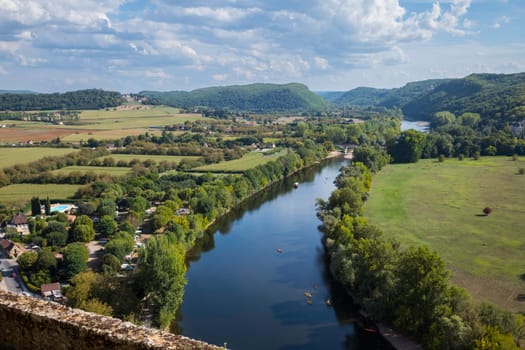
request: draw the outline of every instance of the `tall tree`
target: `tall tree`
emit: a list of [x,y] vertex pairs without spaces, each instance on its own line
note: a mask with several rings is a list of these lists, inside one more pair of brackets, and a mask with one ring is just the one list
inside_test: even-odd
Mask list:
[[41,214],[41,210],[40,201],[39,197],[32,197],[31,200],[31,210],[32,216],[42,215]]
[[44,204],[45,208],[45,213],[46,215],[50,215],[51,211],[51,203],[49,197],[47,197]]
[[176,236],[169,232],[168,234],[151,238],[147,243],[144,250],[142,252],[140,270],[142,285],[148,299],[152,306],[158,310],[158,321],[162,329],[167,329],[175,318],[177,310],[181,303],[184,291],[184,287],[187,282],[185,278],[186,267],[184,259],[185,250],[182,246],[178,244]]

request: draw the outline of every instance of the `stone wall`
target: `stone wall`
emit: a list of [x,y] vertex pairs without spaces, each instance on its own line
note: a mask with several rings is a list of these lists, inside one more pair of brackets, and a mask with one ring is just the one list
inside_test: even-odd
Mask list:
[[118,349],[140,350],[153,349],[221,349],[218,347],[177,335],[136,325],[116,319],[63,306],[58,304],[0,290],[0,349],[52,349],[56,350],[69,349],[81,350]]

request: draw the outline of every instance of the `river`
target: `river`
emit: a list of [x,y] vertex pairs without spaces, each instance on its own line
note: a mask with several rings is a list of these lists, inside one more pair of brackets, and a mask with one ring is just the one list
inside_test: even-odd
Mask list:
[[[342,160],[334,160],[307,170],[274,186],[223,219],[199,242],[190,259],[187,275],[188,281],[176,331],[186,336],[233,349],[277,349],[284,350],[307,349],[384,349],[389,347],[377,334],[369,333],[356,326],[357,317],[351,301],[332,280],[326,267],[326,257],[321,242],[321,235],[317,228],[319,222],[315,214],[315,198],[327,198],[334,188],[333,182],[342,164]],[[311,304],[307,303],[305,292],[311,293]],[[292,189],[295,181],[301,183],[297,189]]]
[[414,121],[402,120],[401,123],[401,131],[404,131],[410,129],[414,129],[414,130],[426,133],[429,131],[429,125],[430,123],[426,121]]

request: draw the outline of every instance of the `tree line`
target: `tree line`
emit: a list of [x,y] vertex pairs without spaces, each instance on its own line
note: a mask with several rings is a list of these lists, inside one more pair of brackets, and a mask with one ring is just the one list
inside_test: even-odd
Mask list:
[[93,109],[100,109],[104,108],[115,107],[123,103],[124,100],[119,92],[107,91],[99,89],[89,89],[63,93],[39,94],[26,94],[8,93],[0,94],[0,110],[19,111],[44,110],[70,110]]

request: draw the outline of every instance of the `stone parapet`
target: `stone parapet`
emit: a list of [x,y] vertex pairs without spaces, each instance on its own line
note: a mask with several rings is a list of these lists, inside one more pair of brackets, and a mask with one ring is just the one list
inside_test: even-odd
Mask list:
[[132,324],[121,320],[67,307],[59,304],[0,290],[0,348],[25,349],[53,349],[57,350],[66,349],[87,350],[110,349],[134,350],[167,349],[223,349],[219,347],[178,335]]

